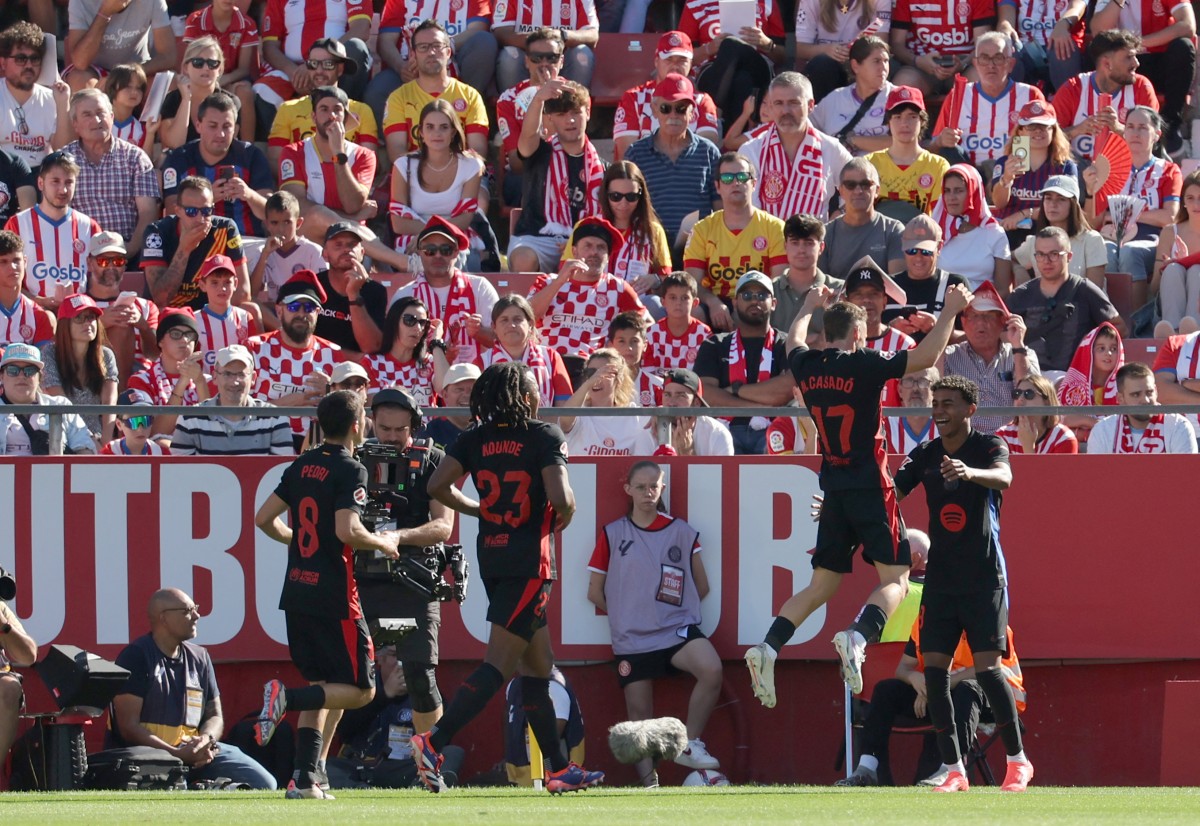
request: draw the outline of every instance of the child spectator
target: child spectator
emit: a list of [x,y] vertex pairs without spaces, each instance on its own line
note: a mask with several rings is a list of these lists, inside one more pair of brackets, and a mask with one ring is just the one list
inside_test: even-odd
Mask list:
[[647,350],[647,342],[644,316],[635,310],[618,314],[610,323],[607,336],[607,345],[621,355],[629,368],[635,387],[634,399],[637,405],[642,407],[661,406],[663,383],[657,372],[646,368],[644,356]]
[[106,443],[100,451],[100,455],[115,456],[151,456],[170,455],[169,448],[150,438],[154,418],[149,411],[150,405],[138,400],[138,395],[134,391],[126,390],[117,401],[119,405],[145,409],[132,409],[116,416],[117,425],[122,436]]
[[[1110,322],[1104,322],[1085,336],[1077,348],[1066,375],[1058,389],[1058,401],[1065,406],[1118,405],[1117,372],[1124,364],[1123,342],[1119,333]],[[1097,417],[1069,414],[1063,417],[1063,423],[1072,429],[1079,441],[1086,442]]]
[[159,117],[144,122],[138,118],[138,111],[145,100],[148,89],[148,78],[139,64],[120,64],[114,68],[105,79],[104,91],[112,103],[113,115],[113,136],[131,143],[148,152],[153,148],[159,124]]
[[265,227],[267,234],[265,246],[250,276],[251,292],[262,311],[264,324],[269,330],[279,329],[274,309],[278,289],[300,270],[319,272],[328,268],[323,258],[322,246],[297,234],[305,221],[300,216],[300,203],[293,194],[280,190],[268,197],[265,206]]
[[230,305],[237,282],[237,275],[232,260],[226,256],[218,254],[209,258],[199,272],[197,280],[201,291],[205,294],[207,301],[196,317],[199,333],[197,351],[202,353],[204,367],[211,372],[216,351],[234,344],[245,345],[248,339],[260,332],[251,313],[240,307]]
[[664,276],[662,284],[662,304],[666,315],[650,327],[646,334],[647,348],[643,361],[646,366],[662,369],[680,368],[692,370],[701,343],[711,335],[711,327],[692,315],[692,310],[698,305],[698,289],[695,279],[687,272],[677,271]]

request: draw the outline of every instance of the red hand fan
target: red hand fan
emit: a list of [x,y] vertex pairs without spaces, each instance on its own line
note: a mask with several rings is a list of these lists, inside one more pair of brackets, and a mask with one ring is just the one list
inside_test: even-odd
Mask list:
[[1118,194],[1127,182],[1132,168],[1132,159],[1130,149],[1122,137],[1110,132],[1102,145],[1097,146],[1094,166],[1100,184],[1095,194],[1097,214],[1103,212],[1107,205],[1108,196]]

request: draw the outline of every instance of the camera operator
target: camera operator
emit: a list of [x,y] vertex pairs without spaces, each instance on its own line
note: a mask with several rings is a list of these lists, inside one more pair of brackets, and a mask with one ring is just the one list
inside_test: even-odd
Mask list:
[[[11,670],[11,665],[32,666],[37,658],[37,644],[25,631],[12,609],[0,598],[0,767],[4,764],[7,753],[15,738],[19,712],[23,704],[21,677]],[[0,567],[0,595],[7,594],[6,585],[15,591],[15,585],[4,569]]]
[[[413,435],[422,425],[422,412],[414,397],[405,389],[394,387],[380,390],[372,397],[371,410],[376,438],[368,441],[391,446],[420,458],[422,464],[402,497],[393,498],[392,514],[400,533],[400,550],[419,553],[420,549],[435,546],[448,540],[454,525],[454,511],[427,495],[427,482],[445,454],[428,440],[414,440]],[[442,715],[442,703],[435,677],[435,667],[438,661],[438,632],[440,625],[440,605],[385,574],[365,573],[362,565],[357,565],[356,574],[365,617],[416,618],[418,628],[397,644],[397,657],[401,661],[412,704],[414,728],[418,731],[429,731]]]

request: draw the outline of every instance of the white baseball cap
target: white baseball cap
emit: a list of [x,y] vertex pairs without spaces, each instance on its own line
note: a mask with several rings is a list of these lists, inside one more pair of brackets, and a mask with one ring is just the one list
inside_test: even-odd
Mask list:
[[254,366],[254,361],[249,351],[245,346],[239,344],[235,344],[219,349],[215,355],[215,362],[218,367],[226,367],[230,363],[236,361],[240,362],[251,368]]

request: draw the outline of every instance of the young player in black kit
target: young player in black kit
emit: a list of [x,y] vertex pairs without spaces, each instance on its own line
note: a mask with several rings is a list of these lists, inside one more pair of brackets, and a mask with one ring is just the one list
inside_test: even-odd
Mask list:
[[[280,680],[269,680],[264,689],[264,706],[254,732],[259,745],[268,743],[287,709],[300,710],[296,759],[298,778],[287,797],[331,798],[318,784],[317,770],[327,709],[356,709],[370,702],[374,693],[373,647],[361,609],[353,572],[353,551],[378,551],[390,558],[399,557],[397,532],[370,533],[361,522],[362,507],[367,503],[367,471],[352,455],[366,426],[361,398],[352,391],[337,391],[322,398],[316,413],[325,440],[320,447],[302,454],[285,470],[277,488],[255,515],[256,526],[274,540],[288,545],[288,570],[278,607],[285,612],[290,656],[309,686],[286,689]],[[291,528],[278,518],[287,511]]]
[[[887,464],[881,417],[881,393],[886,382],[933,366],[948,342],[955,318],[973,299],[965,288],[956,286],[947,291],[944,308],[935,326],[916,348],[886,356],[866,348],[866,315],[862,309],[842,301],[825,310],[826,350],[810,350],[805,343],[812,311],[832,299],[832,289],[811,290],[790,330],[787,345],[790,370],[817,428],[823,459],[819,481],[825,497],[819,520],[811,583],[784,603],[763,641],[744,654],[755,695],[768,708],[775,706],[774,661],[802,622],[836,593],[843,575],[850,572],[855,549],[862,544],[864,558],[876,567],[880,582],[849,629],[837,633],[832,640],[841,660],[843,677],[855,694],[862,690],[861,668],[867,643],[878,640],[885,624],[906,593],[911,554]],[[877,283],[882,291],[886,275],[872,263],[861,264],[851,275]]]
[[[441,750],[463,726],[480,713],[518,666],[523,665],[522,691],[529,724],[551,766],[545,785],[551,793],[580,790],[603,782],[604,775],[569,762],[558,747],[557,723],[548,688],[553,662],[545,611],[556,574],[553,533],[568,526],[576,507],[568,479],[565,437],[559,427],[536,420],[539,391],[527,368],[518,361],[490,366],[477,381],[470,398],[472,416],[478,423],[458,437],[429,481],[428,493],[449,507],[479,519],[478,564],[489,602],[487,618],[491,626],[484,663],[469,676],[438,723],[430,731],[412,736],[411,744],[419,775],[431,792],[445,789],[440,776]],[[478,503],[467,498],[452,484],[469,472],[481,498]]]
[[1001,668],[1002,655],[1007,651],[1008,607],[1004,556],[999,541],[999,521],[1002,493],[1012,482],[1008,448],[1000,438],[973,430],[969,419],[978,405],[979,391],[974,382],[959,376],[950,376],[933,383],[933,418],[940,436],[914,449],[896,474],[895,485],[900,499],[922,483],[926,489],[931,541],[920,613],[920,645],[924,659],[929,712],[948,776],[937,792],[966,791],[969,787],[958,744],[948,674],[954,652],[964,632],[973,655],[976,678],[989,703],[1009,758],[1003,791],[1024,791],[1035,772],[1023,751],[1015,698]]

